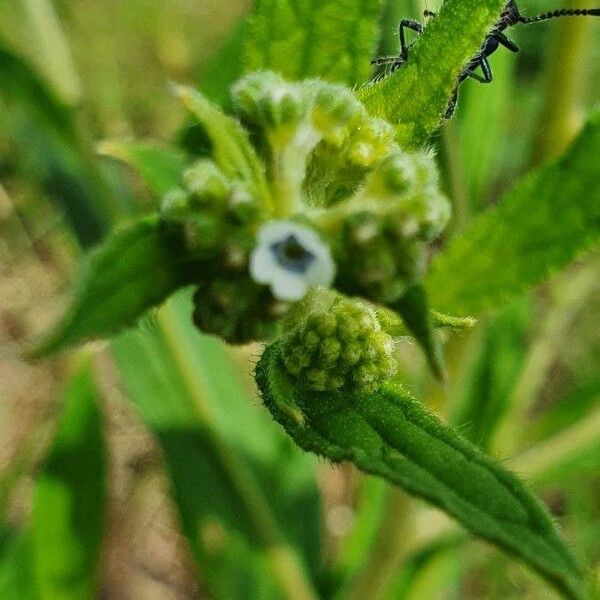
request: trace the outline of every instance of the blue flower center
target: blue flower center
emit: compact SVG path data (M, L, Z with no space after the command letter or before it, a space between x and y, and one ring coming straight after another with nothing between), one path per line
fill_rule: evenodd
M274 256L277 263L285 269L293 272L302 274L306 272L316 257L301 245L295 235L291 234L288 237L270 245L270 249Z

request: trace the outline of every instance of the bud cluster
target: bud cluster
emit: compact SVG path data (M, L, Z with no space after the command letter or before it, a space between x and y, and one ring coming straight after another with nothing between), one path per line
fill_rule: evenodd
M427 244L441 232L451 214L449 204L439 191L436 168L431 157L423 154L409 154L396 151L381 162L369 174L362 188L349 200L335 209L340 215L337 229L336 256L338 267L338 287L345 292L360 295L377 302L390 303L401 297L408 287L421 279L425 272L427 260Z
M278 320L285 311L317 286L330 287L383 304L392 303L424 275L428 243L440 233L449 218L449 205L440 193L433 159L426 154L406 154L396 146L393 126L370 115L354 94L343 86L318 80L290 82L275 73L265 71L246 75L232 87L232 107L239 121L223 114L206 100L194 101L184 94L198 114L215 148L214 159L200 158L182 174L181 186L164 196L161 212L164 221L180 231L190 256L207 266L194 298L194 322L201 330L219 335L232 344L274 337ZM325 311L322 306L285 335L284 342L287 369L312 389L331 390L351 386L365 389L393 371L390 337L383 333L371 307L339 297Z
M297 378L301 385L316 391L338 391L349 390L372 391L395 374L397 367L393 354L393 339L382 330L373 310L366 304L337 295L329 306L319 306L306 312L292 328L282 336L281 349L284 366L290 374Z
M255 340L265 340L275 336L278 320L289 310L289 304L275 299L266 286L260 286L247 277L225 279L221 278L208 281L198 287L193 297L194 308L193 313L194 324L203 332L217 335L231 344L243 344Z
M243 268L247 263L247 254L252 245L252 228L256 228L260 215L258 205L243 182L228 180L215 163L207 159L201 159L186 170L182 176L183 187L171 190L164 196L161 207L161 215L165 222L181 226L188 251L195 257L217 259L222 261L224 266Z

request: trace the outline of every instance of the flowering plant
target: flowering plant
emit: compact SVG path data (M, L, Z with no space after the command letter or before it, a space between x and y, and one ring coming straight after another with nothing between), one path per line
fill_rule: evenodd
M104 143L101 150L134 166L158 196L156 210L114 231L87 259L71 310L28 355L38 357L88 339L115 335L182 288L194 287L187 315L198 331L230 344L262 343L266 345L254 373L265 407L299 447L334 461L350 461L362 470L381 477L444 510L469 531L520 558L570 598L583 598L582 572L547 513L517 477L414 400L403 383L399 347L407 337L418 342L434 375L443 381L445 368L438 329L461 331L475 326L473 315L542 280L591 243L581 230L595 219L592 203L582 194L580 218L565 219L565 251L553 252L539 235L561 210L568 215L569 205L548 202L556 183L570 187L561 162L548 166L514 191L503 205L442 251L429 273L429 262L451 217L450 204L440 189L437 165L426 142L439 124L461 67L472 54L503 3L498 0L449 0L411 51L410 60L386 79L354 90L336 81L324 64L292 74L293 67L263 52L261 41L271 2L259 2L246 45L247 72L230 83L226 109L194 89L174 85L174 91L201 130L208 149L196 154L129 143ZM600 136L597 115L563 160L579 167L593 155ZM439 61L424 84L420 76L453 27L461 25L466 33ZM264 523L257 517L251 529L262 530ZM540 198L547 211L534 212ZM474 12L465 25L465 6ZM462 316L457 317L434 310L433 306ZM320 19L315 6L312 27Z

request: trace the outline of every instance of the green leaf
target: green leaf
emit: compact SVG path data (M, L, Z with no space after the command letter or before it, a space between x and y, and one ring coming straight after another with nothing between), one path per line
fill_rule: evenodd
M449 0L441 6L437 17L431 20L410 50L408 62L393 73L375 83L359 89L357 94L372 114L398 125L398 142L406 148L418 148L424 144L439 125L441 117L445 110L461 69L479 49L487 33L500 14L506 0Z
M312 460L282 439L275 425L264 412L258 411L245 391L224 345L214 337L202 336L190 326L191 300L186 290L176 296L159 312L151 327L125 333L113 341L115 356L127 393L162 447L184 533L189 541L203 580L213 598L237 598L278 600L283 597L311 598L310 585L304 572L305 563L315 575L320 566L320 513ZM290 587L296 589L297 596L289 593Z
M243 65L240 57L244 55L245 42L248 30L248 19L242 17L236 23L233 29L215 56L202 74L199 87L203 95L211 101L223 107L228 107L231 101L229 89L233 83L243 75Z
M442 310L455 314L479 314L504 303L512 297L539 283L567 264L579 254L597 243L600 237L600 161L596 160L600 152L600 111L596 111L569 150L560 160L535 172L517 184L515 188L505 196L499 206L478 217L464 233L452 241L433 263L426 285L433 305Z
M167 230L156 216L149 216L132 222L126 226L118 229L90 254L81 271L71 307L48 335L27 352L28 357L37 358L88 339L110 336L125 327L133 325L148 309L161 303L174 291L192 281L200 266L192 261L183 249L181 240Z
M133 168L152 193L159 198L172 189L181 185L181 175L188 162L184 153L174 148L165 148L149 142L127 142L105 141L98 146L98 153L119 160Z
M334 461L349 460L366 472L380 476L437 506L452 516L471 532L489 541L526 562L570 598L583 598L581 573L569 550L559 535L545 509L517 478L431 415L400 386L389 383L373 394L344 395L306 392L295 386L283 367L278 345L274 344L266 349L256 369L256 377L265 404L273 416L301 447Z
M424 288L420 285L414 285L398 300L391 304L390 308L399 313L409 331L415 338L423 350L434 375L440 379L444 379L444 368L442 352L434 330L434 321L430 311L426 294Z
M301 79L311 77L320 77L326 80L354 85L362 84L369 76L371 68L369 63L377 44L379 35L378 21L383 0L258 0L250 21L245 60L246 71L266 69L277 71L288 79Z
M191 88L176 86L175 91L185 107L198 121L204 130L212 145L212 150L211 154L215 162L228 177L241 179L249 184L262 201L265 207L271 207L270 193L266 182L264 166L256 154L245 130L237 121L227 115L216 105L211 102L200 93Z
M97 584L98 563L104 526L106 453L101 427L101 416L98 404L98 398L88 361L84 361L78 368L67 390L57 436L35 487L32 516L32 536L34 567L41 597L45 600L88 600L94 596Z
M40 600L40 596L35 586L32 555L32 539L29 531L17 531L4 527L0 531L0 597L7 599L30 600Z
M524 363L526 355L526 328L530 310L529 304L519 299L518 303L514 303L480 328L476 346L470 354L474 357L468 363L466 380L462 387L457 408L451 420L460 430L463 435L486 451L490 451L490 442L497 426L510 407L510 399Z

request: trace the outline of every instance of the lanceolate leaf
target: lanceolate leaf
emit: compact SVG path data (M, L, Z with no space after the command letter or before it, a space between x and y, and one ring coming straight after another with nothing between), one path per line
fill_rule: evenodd
M600 174L600 111L596 111L584 129L564 157L521 181L501 202L499 206L482 215L444 250L434 262L426 284L433 305L441 310L456 314L477 314L502 304L515 295L540 282L567 264L581 252L597 243L600 238Z
M299 79L311 77L321 77L328 80L353 85L361 84L368 78L371 71L370 62L377 44L379 35L378 21L383 0L258 0L254 13L251 17L246 48L246 71L268 69L280 72L287 79Z
M181 175L187 164L187 158L184 153L173 148L163 147L153 143L145 142L127 142L105 141L98 146L99 153L121 161L133 168L150 190L154 194L159 198L167 192L181 184Z
M449 0L441 6L437 17L428 23L424 32L410 49L408 61L395 72L374 84L359 89L359 97L374 115L398 124L398 139L403 146L413 148L422 146L439 125L441 117L444 112L461 69L478 50L490 28L497 19L506 0Z
M156 216L149 216L135 221L115 232L90 254L82 269L72 305L58 324L45 338L27 353L32 357L39 357L73 344L89 339L109 336L125 327L130 326L150 308L161 303L174 291L190 282L203 266L192 261L184 250L180 238L168 231Z
M174 89L185 107L198 122L205 132L212 145L212 155L215 161L221 169L228 177L242 179L250 185L266 207L270 207L270 195L267 185L263 166L248 138L248 134L238 122L224 113L219 107L211 102L200 93L190 88L179 86Z
M282 598L313 599L302 574L304 562L316 571L320 566L319 505L311 458L282 442L279 432L266 413L257 409L242 387L236 368L223 344L213 337L201 335L189 326L190 297L186 290L173 298L158 314L151 327L124 333L113 341L115 356L129 396L136 406L143 420L156 437L163 450L184 532L189 541L205 585L214 599L278 600ZM280 587L282 566L287 560L287 584ZM301 553L305 561L297 561Z
M346 396L340 394L308 393L295 386L282 366L278 344L267 348L257 367L256 376L266 406L277 420L300 446L334 461L349 460L366 472L378 475L443 509L473 533L493 543L525 561L570 598L583 598L582 583L579 569L543 507L517 478L431 415L400 386L387 383L375 394Z
M57 437L37 482L34 497L32 520L33 561L40 597L45 600L88 600L95 596L98 567L104 523L105 499L105 451L97 393L92 378L89 361L85 361L78 369L67 392Z

